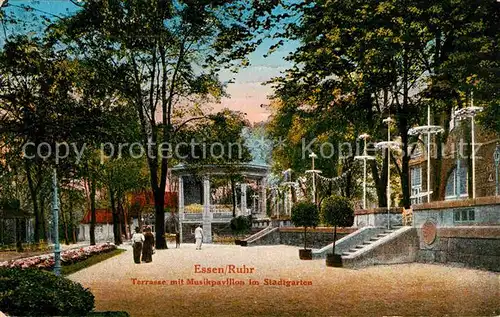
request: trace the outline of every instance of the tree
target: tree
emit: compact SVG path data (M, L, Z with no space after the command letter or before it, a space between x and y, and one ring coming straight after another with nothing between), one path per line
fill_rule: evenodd
M285 76L276 80L276 96L285 101L292 114L297 108L311 116L314 112L320 119L323 114L344 120L340 125L331 125L335 130L348 124L381 140L386 127L381 123L381 119L390 115L396 119L394 137L399 135L403 150L401 165L395 165L401 180L404 207L410 205L409 162L414 147L407 130L423 119L428 104L432 105L442 126L450 118L453 108L459 101L459 91L470 90L463 84L468 76L475 73L486 82L490 79L497 83L499 77L494 75L498 59L498 51L493 48L498 39L498 15L499 3L487 0L480 1L481 5L467 1L456 1L452 4L447 1L374 1L321 0L285 4L287 15L277 14L275 24L285 24L277 36L300 41L302 45L287 58L294 63ZM388 180L378 173L376 161L371 163L374 180L378 188L379 205L385 205L382 193ZM288 19L291 14L301 16L298 25ZM384 161L383 169L387 170L388 166ZM479 97L487 98L486 92Z
M351 202L347 198L339 196L331 196L323 200L321 207L321 216L324 223L329 225L334 226L334 234L333 243L332 254L335 255L335 245L336 241L337 227L349 227L353 225L354 219L354 210Z
M165 227L164 216L164 194L171 150L161 145L170 144L183 125L194 118L186 118L189 111L181 104L190 104L212 97L216 99L222 97L223 87L216 74L220 67L237 65L233 61L246 65L245 55L263 41L255 36L261 28L261 17L269 14L274 6L266 1L255 1L251 3L228 1L192 1L174 2L151 0L120 1L116 0L85 1L75 15L62 21L53 27L53 39L61 38L64 45L73 47L77 53L95 56L106 65L105 69L115 76L110 83L129 103L137 112L140 121L143 146L148 148L147 160L150 173L150 182L155 197L156 247L161 250L166 247L163 237Z
M307 250L307 241L306 236L308 227L313 227L313 228L317 226L319 222L319 218L318 209L316 205L310 202L303 201L297 203L292 207L291 216L291 220L295 226L300 226L304 227L304 250Z

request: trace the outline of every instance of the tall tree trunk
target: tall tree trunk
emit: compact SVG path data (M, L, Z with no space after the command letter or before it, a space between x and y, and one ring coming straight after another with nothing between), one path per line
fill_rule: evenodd
M401 180L402 189L403 197L403 206L406 208L410 208L411 204L410 196L410 186L409 181L410 183L409 170L409 164L410 156L406 154L402 157ZM402 119L406 125L400 130L403 147L404 152L407 153L409 139L407 131L408 131L407 126L406 119Z
M401 176L400 174L402 188L403 200L403 206L408 209L411 205L410 194L409 162L410 158L408 154L408 147L409 139L408 132L409 126L408 119L409 97L409 82L408 75L410 66L409 64L408 49L405 47L403 51L403 103L402 108L399 109L398 120L399 128L404 154L402 159Z
M45 200L46 200L42 192L37 196L41 196L39 198L39 209L41 225L40 227L41 229L40 233L43 240L46 242L48 241L48 228L46 219L45 214Z
M96 185L95 174L91 172L91 176L89 177L91 190L90 191L91 212L90 231L90 245L95 245L96 243L95 233L96 219Z
M377 163L375 160L369 162L376 189L378 201L378 207L387 207L387 167L388 169L387 159L383 159L381 175L379 173ZM386 155L388 155L387 150L386 151Z
M117 209L115 196L115 192L111 187L110 189L110 200L112 212L113 230L114 241L115 245L119 245L122 243L121 238L121 230L120 226L118 210Z
M157 249L167 249L166 242L164 235L165 231L164 210L165 188L159 188L154 192L155 196L155 239Z
M68 245L70 244L68 230L68 222L66 217L64 213L64 211L62 207L62 204L63 203L59 204L59 213L61 216L64 229L64 236L65 244ZM59 200L62 202L62 199Z
M34 230L34 242L37 243L42 239L41 233L43 232L41 229L42 223L38 206L38 199L35 187L33 181L31 173L31 165L30 161L26 159L24 162L24 166L26 174L31 201L33 206L33 210L35 219Z
M128 214L126 209L124 208L123 203L124 198L123 197L120 199L118 199L118 203L117 207L119 212L120 218L120 222L121 226L122 234L124 234L126 239L128 239L130 235L128 223Z
M73 201L70 196L69 207L69 223L70 227L71 239L72 243L75 244L77 243L76 231L75 228L76 230L73 220L74 222L73 215Z
M15 232L16 238L16 248L17 252L23 252L22 241L21 232L20 227L21 229L21 223L19 218L16 218L15 220L16 234Z

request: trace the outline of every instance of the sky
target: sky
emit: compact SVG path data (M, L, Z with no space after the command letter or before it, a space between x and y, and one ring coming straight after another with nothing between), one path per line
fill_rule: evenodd
M209 105L216 110L224 108L240 111L247 114L247 119L253 122L267 121L270 112L260 105L269 103L268 96L272 94L272 88L269 86L262 86L263 83L278 75L292 65L283 59L298 46L296 43L287 43L282 47L266 58L264 55L273 42L270 40L265 40L257 50L249 56L250 65L236 74L222 70L219 76L224 83L234 78L234 83L228 84L227 89L227 93L231 96L228 98L223 98L220 104ZM40 0L36 1L18 0L8 0L12 10L14 10L16 6L29 5L43 11L57 15L66 15L74 11L77 7L68 0ZM17 9L20 15L29 18L29 14L25 13L21 9Z

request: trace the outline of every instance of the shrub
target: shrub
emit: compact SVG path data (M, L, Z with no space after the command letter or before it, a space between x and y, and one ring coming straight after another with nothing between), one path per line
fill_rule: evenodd
M252 225L252 221L251 216L239 216L234 218L233 218L230 223L231 230L234 232L239 233L246 232L250 230Z
M307 227L316 227L319 222L319 217L318 210L316 205L310 202L298 202L297 204L293 205L291 213L291 220L295 226L304 227L304 250L308 249L307 248L306 239Z
M52 273L34 269L6 269L0 269L0 311L9 314L19 316L86 316L94 307L94 297L92 293L79 284L63 277L57 276Z
M354 209L351 202L347 198L339 196L331 196L324 199L321 206L321 214L322 220L325 224L329 225L334 226L334 235L333 250L333 254L335 254L335 250L336 230L337 227L349 227L353 225L354 219Z

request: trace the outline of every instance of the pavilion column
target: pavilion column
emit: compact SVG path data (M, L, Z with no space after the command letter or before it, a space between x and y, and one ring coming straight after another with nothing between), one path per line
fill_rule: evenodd
M210 209L210 181L208 176L204 176L203 181L203 243L212 243L212 232L211 223L212 217Z
M183 239L183 230L182 223L184 219L184 213L185 209L184 202L184 191L183 180L183 176L179 176L178 181L178 216L179 228L180 240L182 243Z
M249 215L248 214L247 209L247 198L246 194L247 190L247 184L245 183L241 183L241 202L240 206L241 214L245 216Z
M261 206L260 214L261 218L263 218L267 216L267 184L265 176L261 181L261 202L260 206Z

